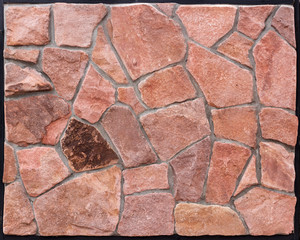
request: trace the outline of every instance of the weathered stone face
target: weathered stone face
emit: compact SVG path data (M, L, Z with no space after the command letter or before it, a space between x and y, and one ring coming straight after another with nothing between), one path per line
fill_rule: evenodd
M17 171L16 160L14 155L14 151L12 147L5 143L4 146L4 165L3 176L3 180L2 178L3 183L9 183L14 181L17 175Z
M37 63L40 51L36 49L21 49L5 48L3 54L4 58L9 59L17 60L32 63Z
M128 105L132 108L137 115L141 113L145 110L145 108L139 101L137 97L133 88L131 87L122 87L118 88L118 99L119 101Z

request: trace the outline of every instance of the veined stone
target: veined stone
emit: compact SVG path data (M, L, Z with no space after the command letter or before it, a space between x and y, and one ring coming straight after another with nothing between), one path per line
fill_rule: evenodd
M17 174L17 170L16 161L14 154L14 150L12 147L5 143L4 146L4 162L3 179L3 183L8 183L13 182L16 178Z
M118 89L118 100L130 106L132 106L131 107L137 115L145 111L145 107L140 103L137 97L133 88L131 87L121 87L119 88Z
M9 59L17 60L32 63L37 63L40 51L37 49L19 49L9 48L5 48L4 51L4 58Z

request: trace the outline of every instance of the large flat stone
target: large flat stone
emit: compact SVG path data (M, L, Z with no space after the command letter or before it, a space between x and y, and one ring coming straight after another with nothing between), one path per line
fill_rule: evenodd
M17 60L32 63L37 63L40 51L37 49L21 49L9 48L5 48L3 54L4 58L9 59Z
M2 178L3 183L8 183L13 182L16 178L17 174L17 170L16 161L14 154L14 150L12 147L5 143L4 146L4 163L3 176L3 180Z

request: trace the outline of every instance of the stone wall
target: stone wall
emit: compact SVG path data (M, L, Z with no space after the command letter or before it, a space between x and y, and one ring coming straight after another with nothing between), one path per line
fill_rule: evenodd
M209 235L271 235L292 233L296 199L294 193L294 153L297 136L298 121L295 115L296 89L296 57L293 7L268 5L256 6L154 4L105 5L101 4L85 5L57 3L48 5L5 5L5 115L6 133L4 177L5 188L4 211L4 233L11 235L40 235L44 236L73 235L106 236L111 235L131 236L178 235L190 236Z

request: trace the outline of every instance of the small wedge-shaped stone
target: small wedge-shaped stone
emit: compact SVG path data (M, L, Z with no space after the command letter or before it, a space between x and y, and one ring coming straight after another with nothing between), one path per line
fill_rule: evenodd
M5 48L4 53L4 58L9 59L17 60L32 63L37 63L40 51L37 49L19 49L9 48Z
M257 124L255 108L251 107L232 107L234 108L229 108L216 110L212 110L212 116L214 127L216 137L221 138L225 138L242 142L252 147L256 147L256 142Z
M64 136L61 142L63 152L69 161L69 165L75 172L79 172L89 170L101 168L118 163L118 157L100 133L95 127L85 124L75 119L71 119L67 128Z
M35 144L41 142L42 140L48 133L46 128L52 123L60 119L64 118L70 114L70 109L69 104L62 99L56 96L47 94L47 95L34 96L5 102L5 112L6 136L8 141L12 142L21 146L26 146L29 144Z
M17 181L5 187L4 203L3 224L3 233L9 235L32 235L36 234L37 228L34 218L32 207L26 195L21 183Z
M257 90L261 103L267 106L271 106L291 109L295 111L296 99L296 51L274 31L269 31L259 42L255 47L253 51L254 59L256 63Z
M10 146L8 144L4 144L4 162L3 179L3 183L9 183L14 181L16 177L17 173L16 159L15 158L14 153L14 149Z
M128 107L122 106L112 106L106 113L101 121L102 124L112 141L118 150L121 157L123 161L125 167L134 167L138 166L142 164L148 164L156 162L156 157L150 145L147 141L142 131L138 122L133 114Z
M17 153L19 165L19 169L22 180L25 188L28 194L33 197L36 197L41 194L48 190L63 180L70 175L68 168L64 165L61 159L55 149L47 147L35 147L35 148L19 150Z
M267 5L263 6L244 6L239 8L240 12L239 13L238 27L237 25L238 31L239 31L252 38L253 39L257 39L262 30L265 28L265 22L267 18L271 13L274 8L274 6L270 5Z
M12 7L14 6L6 8L8 9L5 11L6 33L6 45L45 45L49 43L50 39L49 32L50 10L50 6L40 7L24 7L26 6L18 7Z
M198 202L200 199L203 192L203 187L209 162L211 143L210 138L207 138L195 144L181 153L172 160L171 159L170 164L174 171L174 188L175 198L177 201L181 201Z
M234 201L234 203L237 209L241 214L245 221L249 229L251 235L257 236L258 235L273 235L290 234L294 229L294 215L295 211L296 197L282 194L271 191L264 189L258 188L254 188L241 197Z
M115 166L108 169L94 173L84 174L57 187L41 196L34 201L34 209L39 230L39 233L43 236L50 236L67 235L72 236L76 235L97 236L105 236L110 235L114 232L119 219L121 182L121 170Z
M208 176L206 194L206 201L212 203L220 204L224 204L228 203L235 189L237 179L241 173L245 165L251 154L250 149L234 144L230 143L214 142L213 150Z
M180 26L174 21L160 12L152 6L144 4L136 5L112 7L111 12L111 19L110 19L112 27L111 37L114 45L126 67L131 77L135 80L145 74L162 68L168 65L179 61L183 59L186 51L186 47L183 35Z
M227 236L242 235L246 234L246 230L242 222L237 213L228 207L224 207L215 205L210 205L210 206L192 203L179 203L175 209L175 230L177 234L184 236L190 236L213 235L223 235Z
M67 100L71 100L75 93L78 84L81 78L82 77L88 61L88 56L85 52L81 51L73 51L64 49L54 48L45 48L43 52L43 70L49 77L52 81L58 94Z
M150 113L141 117L140 120L149 138L162 161L168 160L181 150L205 136L210 134L210 130L204 106L203 100L200 98L195 100L186 102L163 109L161 109L153 113Z
M34 69L28 67L23 69L19 66L15 64L11 63L9 63L5 65L5 96L9 96L20 95L25 94L30 92L47 91L52 90L52 87L50 83L39 73Z
M106 14L106 7L102 4L75 4L59 3L55 3L53 7L55 36L55 41L58 46L65 46L88 47L91 45L93 31Z
M130 169L124 170L123 173L124 182L123 189L125 195L131 194L137 192L141 192L146 190L159 189L169 189L168 176L168 166L165 162L161 164L155 164L147 166Z
M288 151L281 145L270 142L260 142L261 169L262 173L261 180L262 185L271 188L291 192L295 191L294 190L295 171L294 166L294 153Z
M247 103L251 103L253 96L253 81L251 73L247 70L243 69L221 57L216 55L209 51L193 43L189 43L189 54L187 62L187 68L199 84L207 100L209 105L220 108L221 107L225 107Z
M141 113L146 110L144 106L140 103L137 97L133 88L134 87L121 87L123 88L118 88L118 100L130 106L132 106L131 107L137 115Z
M94 63L95 63L114 80L118 83L126 83L128 82L124 73L118 61L116 56L107 40L102 26L99 26L97 33L96 44L93 51L92 55L92 59Z
M232 6L187 6L180 6L176 12L179 17L183 23L187 30L189 37L198 42L206 46L206 47L210 47L218 41L222 37L228 32L232 29L234 23L236 12L236 7Z
M181 102L185 100L194 98L196 95L195 89L190 81L188 76L182 66L177 66L168 68L155 73L144 81L141 82L138 86L141 93L142 100L151 108L157 108L165 106L175 102Z
M73 106L75 114L81 118L86 120L92 123L96 123L100 118L105 110L115 102L115 90L110 82L102 77L94 68L91 64L80 89Z
M159 3L155 4L157 5L159 9L163 11L164 13L170 17L173 16L173 8L174 10L175 3Z
M175 204L173 196L169 193L151 193L146 195L134 196L125 196L125 202L124 209L118 228L118 233L122 236L147 236L168 235L172 235L174 231L174 220L173 211Z
M284 110L275 108L265 108L261 110L259 115L262 134L262 137L266 139L271 139L279 141L292 146L295 146L297 141L298 117Z

